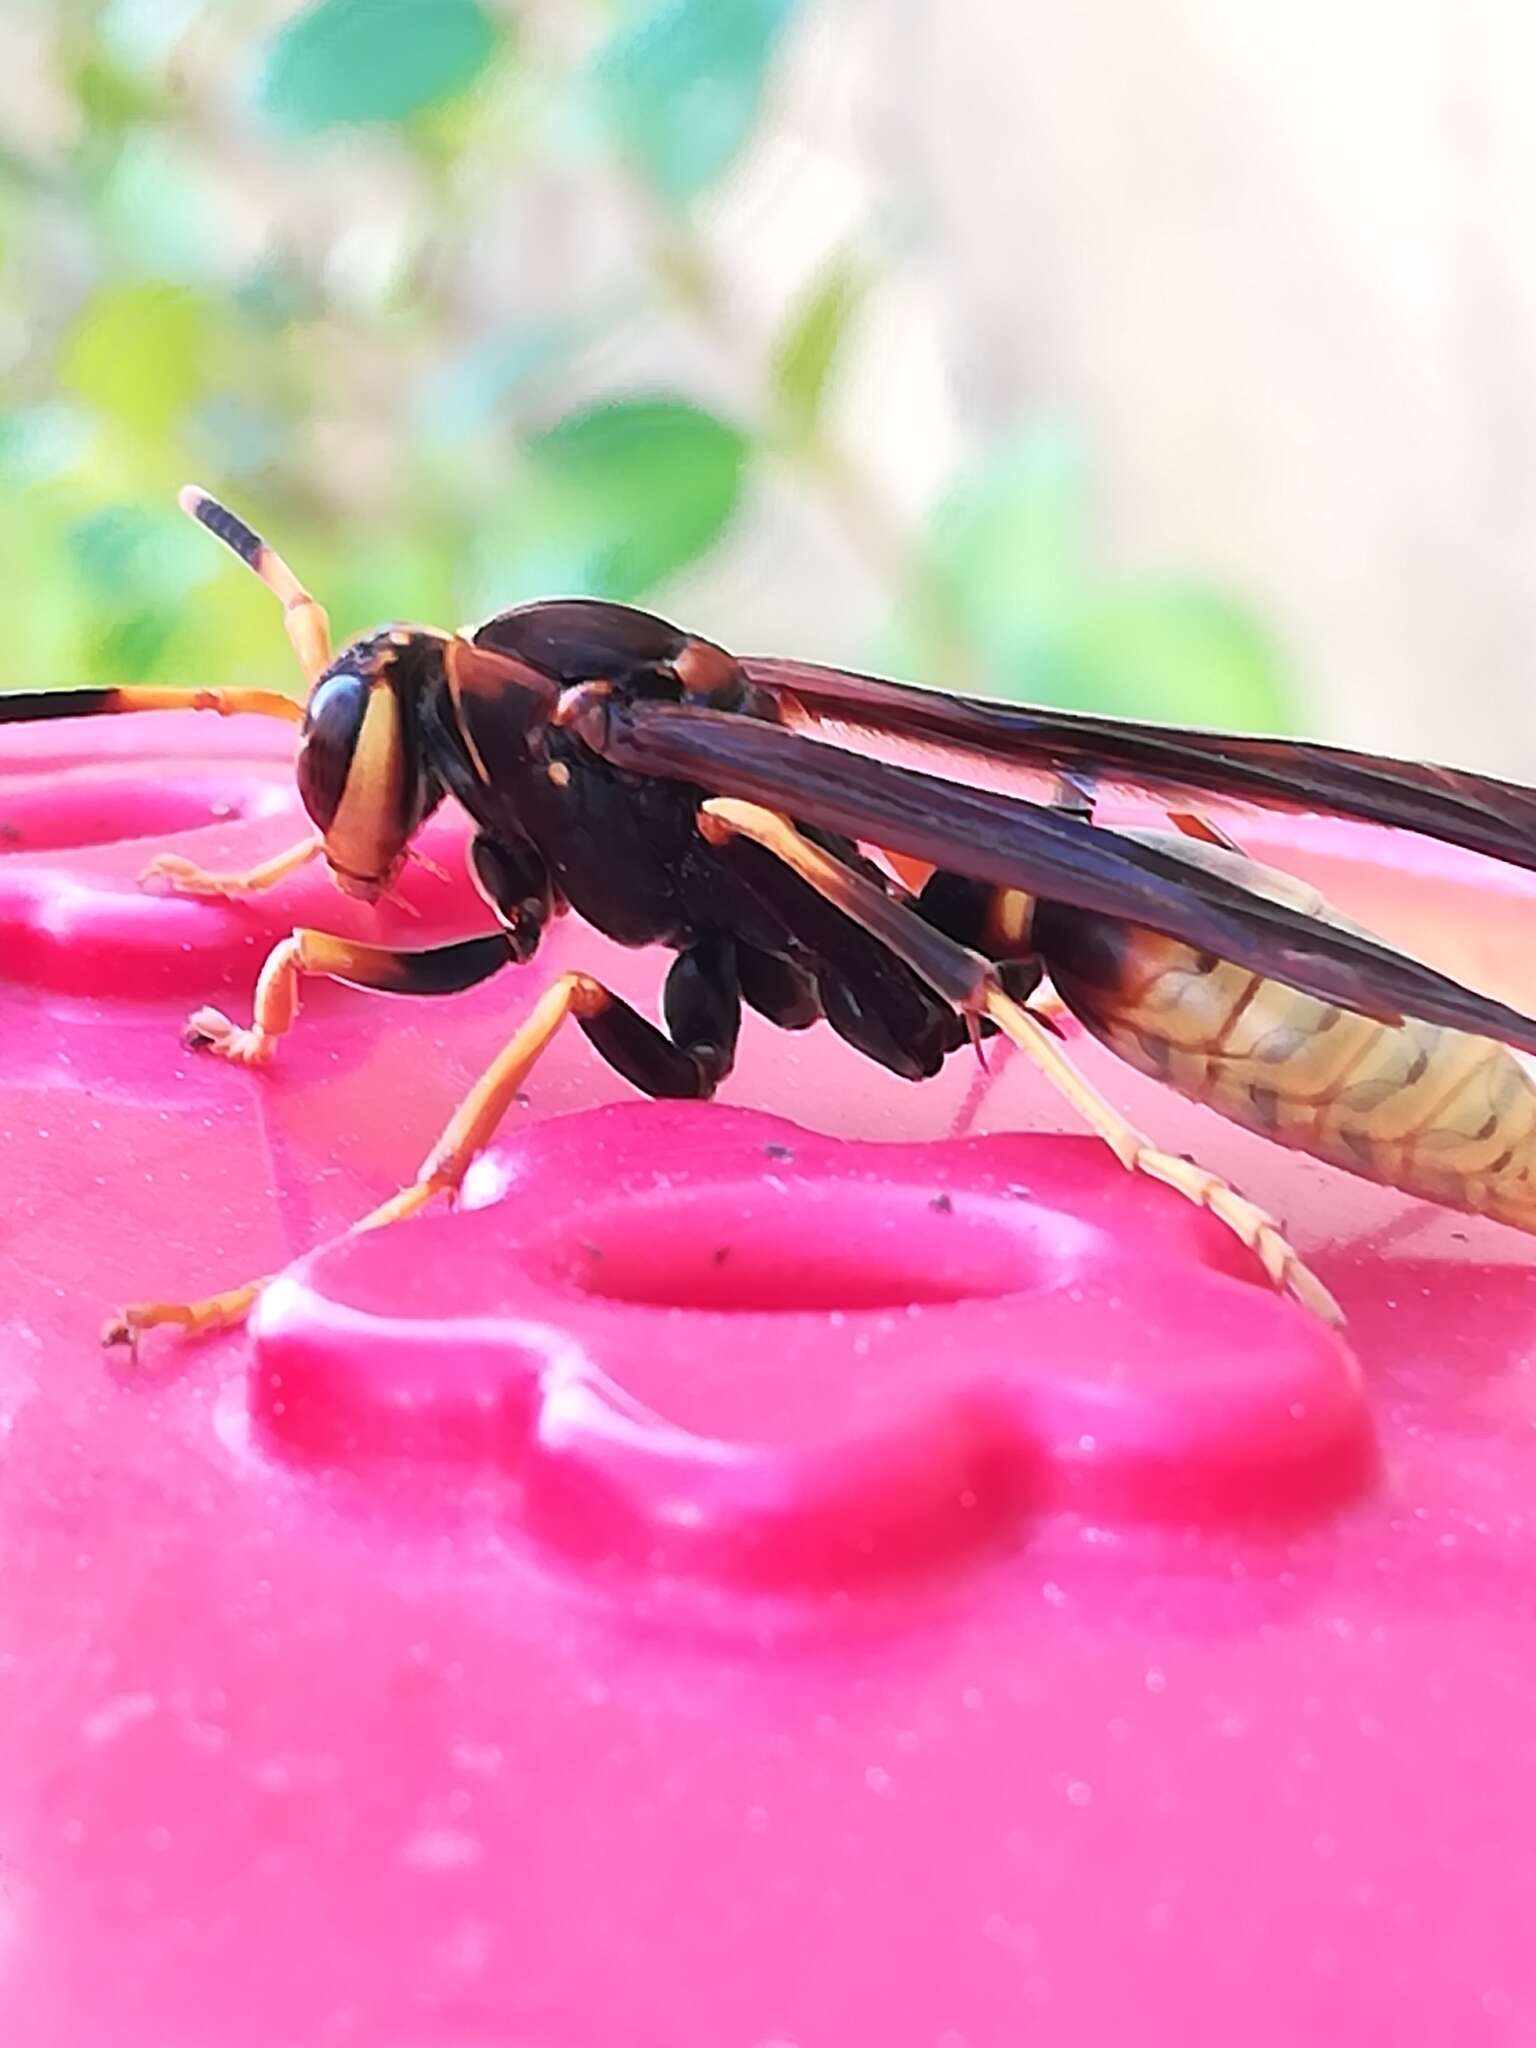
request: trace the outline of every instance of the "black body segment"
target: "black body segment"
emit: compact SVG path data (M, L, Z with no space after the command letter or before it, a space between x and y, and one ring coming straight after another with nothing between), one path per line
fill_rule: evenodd
M664 983L663 1012L673 1042L685 1049L715 1085L731 1070L740 1029L741 1002L734 940L727 935L710 935L677 955Z
M697 1047L679 1044L617 996L612 996L604 1010L579 1019L582 1030L601 1056L638 1090L657 1099L709 1099L730 1061L712 1041Z
M81 688L65 690L7 693L0 696L0 724L8 724L109 714L134 707L121 701L125 693L114 688Z
M495 911L506 932L513 959L522 962L532 958L554 909L554 898L546 866L536 851L527 842L510 844L479 833L470 845L470 868L480 893Z
M336 954L336 964L327 969L329 977L351 986L395 994L434 996L460 992L479 984L511 963L516 957L506 935L499 933L417 950L384 948L351 941L331 940L329 944Z
M709 850L720 869L744 883L760 906L777 917L782 935L776 951L802 970L815 990L819 1010L837 1034L867 1056L905 1078L916 1080L936 1074L948 1053L964 1040L965 1030L950 1005L864 926L817 892L764 849L746 840L733 840ZM849 847L834 838L830 849L838 859L850 854L860 871L875 874Z
M794 1031L808 1028L821 1017L822 1011L815 977L809 969L790 959L764 951L756 947L737 944L738 981L744 1002L780 1029Z

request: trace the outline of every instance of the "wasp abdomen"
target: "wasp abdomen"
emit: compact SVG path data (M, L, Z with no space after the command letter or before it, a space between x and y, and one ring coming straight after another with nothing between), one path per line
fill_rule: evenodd
M1061 997L1090 1031L1132 1066L1269 1139L1394 1188L1536 1232L1536 1077L1519 1054L1492 1040L1411 1019L1388 1025L1313 998L1133 923L1041 905L1034 926L1039 952ZM1248 885L1305 897L1311 913L1340 925L1345 922L1310 890L1243 862Z

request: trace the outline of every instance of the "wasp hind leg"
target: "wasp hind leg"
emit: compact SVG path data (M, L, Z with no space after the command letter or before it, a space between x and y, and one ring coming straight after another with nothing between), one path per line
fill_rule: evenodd
M349 1236L410 1218L437 1197L455 1195L472 1161L489 1143L534 1067L567 1020L574 1018L603 1057L645 1093L660 1097L707 1099L730 1070L741 1019L734 948L730 940L708 938L678 956L667 980L665 1010L671 1035L663 1032L589 974L566 972L547 988L522 1025L465 1096L412 1182L350 1227ZM300 931L274 951L262 980L279 993L258 999L256 1031L275 1036L293 1017L298 972L322 972L367 986L413 992L468 986L508 962L509 944L504 934L418 954L396 954ZM195 1303L139 1303L108 1322L103 1341L132 1347L145 1329L167 1324L193 1336L242 1322L271 1275Z
M1039 1021L998 987L987 987L982 997L984 1011L1051 1082L1126 1167L1169 1186L1197 1206L1207 1209L1257 1258L1273 1284L1332 1324L1344 1319L1334 1298L1294 1251L1277 1221L1220 1177L1190 1161L1160 1150L1099 1094L1049 1038Z
M1344 1319L1332 1296L1290 1245L1277 1221L1218 1176L1157 1148L1094 1089L1053 1042L1045 1028L1009 993L996 963L952 939L809 842L783 818L757 805L733 800L712 800L702 808L701 828L709 839L737 833L761 844L874 935L965 1016L990 1019L1032 1061L1127 1168L1164 1183L1217 1218L1256 1256L1272 1282L1331 1324Z

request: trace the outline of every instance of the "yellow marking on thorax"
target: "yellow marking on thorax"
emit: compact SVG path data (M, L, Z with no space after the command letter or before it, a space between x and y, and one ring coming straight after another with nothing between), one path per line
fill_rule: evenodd
M1018 953L1028 946L1036 899L1030 894L1021 890L1000 888L994 894L987 912L986 938L989 950L999 959Z
M454 709L456 726L472 765L482 784L490 786L491 778L464 713L464 680L462 663L457 652L458 648L466 643L457 637L449 642L444 665L450 696Z

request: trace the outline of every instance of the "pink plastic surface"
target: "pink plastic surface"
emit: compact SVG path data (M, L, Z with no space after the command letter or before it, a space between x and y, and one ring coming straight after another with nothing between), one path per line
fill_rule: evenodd
M1526 2042L1536 2033L1536 1399L1536 1286L1528 1240L1361 1185L1225 1127L1072 1040L1098 1083L1174 1148L1196 1151L1281 1214L1351 1317L1347 1346L1265 1289L1221 1229L1073 1135L1018 1060L908 1088L817 1032L794 1039L751 1024L720 1106L639 1104L575 1035L552 1051L459 1210L344 1244L334 1234L410 1174L460 1093L553 971L581 963L652 1008L662 964L563 925L536 964L459 998L413 1003L318 987L272 1073L251 1076L181 1050L181 1015L210 998L244 1016L264 948L296 921L425 944L480 924L446 818L423 841L455 879L411 871L416 918L350 904L311 872L247 907L180 901L133 884L154 849L239 866L298 836L286 730L186 716L13 730L0 779L0 2038L11 2048L428 2048L1009 2048L1015 2043ZM1298 828L1282 857L1374 925L1530 1005L1531 881L1337 828ZM95 1339L123 1299L197 1293L281 1269L251 1332L110 1364Z

